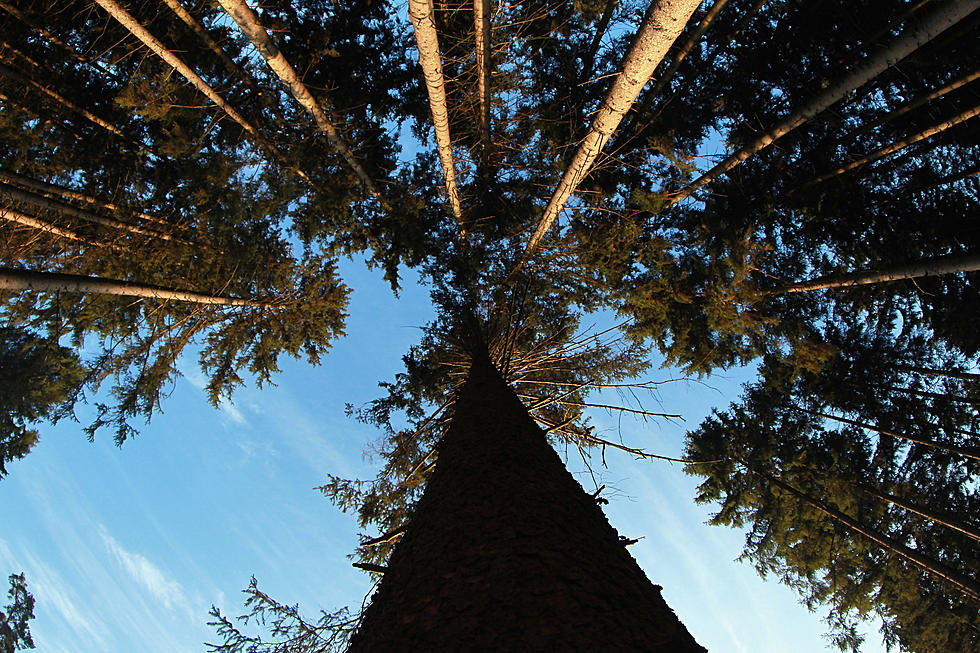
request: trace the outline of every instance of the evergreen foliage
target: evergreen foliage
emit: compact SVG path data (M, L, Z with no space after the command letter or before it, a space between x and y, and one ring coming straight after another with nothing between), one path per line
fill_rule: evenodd
M8 591L9 602L0 613L0 650L4 653L13 653L17 650L31 649L35 648L30 631L30 621L35 617L33 612L35 600L28 589L25 576L21 574L10 574L9 579L10 587Z
M182 353L196 347L213 404L246 382L270 383L282 353L316 362L343 333L348 289L337 274L337 257L362 257L397 290L405 266L421 273L438 312L379 399L349 413L380 428L380 473L372 482L329 477L320 491L357 516L366 540L353 557L368 570L385 565L438 459L438 444L452 418L454 395L475 348L484 347L556 447L605 448L585 415L591 389L634 379L655 355L690 375L758 362L760 376L739 401L689 434L687 457L690 472L704 477L697 500L719 504L715 523L747 529L745 558L798 590L808 606L828 605L831 639L842 648L859 646L856 620L880 616L886 643L917 651L968 651L977 647L977 605L947 582L847 527L818 503L967 577L980 575L976 540L921 513L976 530L977 426L980 278L976 271L798 293L784 291L798 281L980 252L976 52L980 17L976 2L733 0L702 3L542 241L522 256L546 206L609 94L639 25L657 4L639 0L533 0L492 5L488 95L481 96L472 3L433 1L461 215L450 211L412 24L398 3L266 0L257 17L335 130L327 136L216 2L184 3L192 23L156 0L132 0L124 9L242 117L234 120L96 4L70 1L0 7L0 266L116 279L259 301L273 306L222 307L68 292L6 292L0 298L1 465L26 454L38 437L34 422L65 417L86 398L96 404L88 435L109 426L119 444L134 434L133 419L151 417L179 374ZM266 625L272 638L254 638L215 612L221 651L315 650L341 644L357 615L327 614L316 624L260 592L254 582L248 591L251 624ZM948 14L959 17L823 110L812 110L816 98L916 29ZM704 175L718 156L738 151L793 115L813 115L720 176ZM590 334L588 313L614 311L621 323L609 334ZM490 140L481 128L488 96Z

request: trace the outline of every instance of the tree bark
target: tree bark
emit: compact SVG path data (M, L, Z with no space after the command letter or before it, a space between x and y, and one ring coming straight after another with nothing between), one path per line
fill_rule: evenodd
M849 133L843 138L855 137L918 108L933 100L943 96L973 81L980 78L980 70L975 70L942 87L901 105L893 110Z
M193 31L222 62L227 71L244 82L251 87L255 85L254 81L218 44L205 29L186 9L178 0L162 0L187 27Z
M138 147L140 145L127 137L123 131L116 126L84 108L76 104L55 91L50 89L38 82L25 76L13 67L0 63L0 74L24 86L28 86L37 90L58 104L83 117L90 122Z
M99 5L149 49L179 73L212 102L219 107L248 133L261 142L261 137L256 126L251 123L246 119L182 60L168 49L119 4L113 0L95 0Z
M902 280L978 271L980 267L980 254L967 254L965 255L953 255L923 260L915 263L895 266L879 270L870 270L841 275L831 275L801 282L762 292L763 297L789 293L796 293L822 289L843 288L879 283L887 283Z
M409 0L408 5L410 18L415 34L420 66L423 72L436 139L437 148L442 168L447 196L450 209L458 224L462 225L462 214L460 196L456 180L444 79L436 28L432 0Z
M385 574L348 651L593 651L598 650L684 652L703 651L662 599L659 588L647 579L597 505L568 472L526 410L484 354L476 357L456 403L452 424L439 446L439 460L407 529L391 555Z
M968 597L976 601L980 601L980 585L973 579L937 561L930 558L886 535L878 532L837 510L825 503L798 490L774 476L767 473L755 472L776 486L812 506L853 531L922 568L928 573L946 581Z
M96 215L26 191L21 190L0 182L0 196L7 195L16 201L32 205L36 207L53 211L104 227L160 239L166 241L175 240L172 236L166 233L146 229L136 225L126 223Z
M857 485L864 492L908 511L926 518L936 523L961 533L972 539L980 541L980 529L974 526L962 523L950 515L937 512L917 505L913 503L867 486Z
M739 165L751 156L766 148L777 140L816 116L852 91L864 85L901 60L980 7L980 0L952 0L926 18L915 28L899 37L889 46L869 57L861 64L851 69L849 73L798 109L792 112L781 122L706 172L671 198L670 203L674 204L690 196L700 188Z
M91 293L179 301L211 305L242 306L264 308L274 308L273 304L232 297L213 296L195 292L137 283L129 281L50 272L40 272L0 267L0 290L9 291L75 292L80 293Z
M816 411L812 411L793 406L798 411L818 417L852 425L894 438L902 440L956 454L975 460L980 461L980 449L956 446L926 439L888 431L866 423L853 420Z
M219 0L222 7L231 17L245 36L250 40L273 71L282 81L300 105L312 115L319 129L325 133L332 148L341 155L370 193L375 198L386 208L390 208L381 196L372 180L344 142L339 133L313 97L294 69L278 49L263 26L257 14L242 0Z
M478 82L478 90L480 105L480 129L482 145L482 167L487 168L489 164L489 156L491 143L490 126L490 73L492 49L490 12L490 0L473 0L475 45Z
M126 209L114 203L107 201L60 186L41 181L6 170L0 169L0 181L15 185L41 193L50 197L54 196L77 201L110 211L128 213ZM133 215L144 220L172 228L173 226L165 220L152 215L140 212L134 212Z
M854 160L845 165L817 177L803 185L808 186L813 186L882 158L921 141L943 132L980 114L980 105L976 105L948 119L920 131L903 139L896 141L869 154Z
M72 230L63 228L43 220L30 216L9 208L0 208L0 219L34 229L41 232L94 247L112 247L108 244L85 237Z
M725 6L729 0L716 0L697 28L691 33L688 39L676 54L670 66L660 77L652 89L646 93L637 113L641 117L650 110L653 102L666 86L691 51L695 47Z
M531 257L572 194L588 173L599 154L653 73L684 28L701 0L654 0L647 12L630 50L624 59L621 71L598 111L589 132L583 140L551 199L515 270L521 267Z

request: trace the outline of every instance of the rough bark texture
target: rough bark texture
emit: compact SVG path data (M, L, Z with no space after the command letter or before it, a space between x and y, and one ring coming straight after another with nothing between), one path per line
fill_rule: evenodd
M354 651L703 651L684 627L626 549L592 497L575 481L515 395L485 358L476 362L457 402L452 425L440 445L438 463L405 534L394 551L386 573L349 650Z

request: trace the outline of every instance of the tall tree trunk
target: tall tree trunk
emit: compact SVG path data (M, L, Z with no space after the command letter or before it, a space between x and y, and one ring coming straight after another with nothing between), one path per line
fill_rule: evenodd
M264 308L275 308L274 304L232 297L213 296L195 292L132 282L128 281L69 274L33 271L0 267L0 290L11 291L26 291L92 293L188 302L211 305L242 306Z
M980 70L975 70L942 87L901 105L876 119L865 124L844 136L841 140L858 136L924 105L932 100L937 99L973 81L980 78Z
M112 202L103 200L71 189L31 178L8 170L0 169L0 181L19 186L45 195L49 197L57 197L74 200L113 212L130 213L126 209ZM144 220L172 228L173 226L165 220L152 215L140 212L134 212L131 214Z
M386 208L390 208L376 188L373 181L344 142L339 133L311 94L294 69L278 49L263 26L257 14L242 0L219 0L222 7L231 17L245 36L250 40L273 71L282 81L298 103L312 115L319 129L325 133L332 148L342 156L347 164L372 195Z
M840 275L830 275L796 283L778 288L762 291L762 296L769 296L790 293L796 293L822 289L843 288L880 283L887 283L902 280L978 271L980 267L980 254L968 254L964 255L952 255L923 260L915 263L895 266L878 270L869 270Z
M551 199L515 270L521 267L533 255L539 244L564 207L569 198L588 173L599 154L653 73L688 22L702 0L654 0L648 9L630 50L624 59L621 71L597 113L590 130L581 143Z
M906 500L873 488L858 484L858 488L864 492L908 511L926 518L936 523L961 533L972 539L980 541L980 529L972 525L963 523L951 515L935 511L915 504Z
M163 60L186 79L212 102L220 108L254 138L262 140L257 127L247 120L219 94L181 59L167 48L120 5L114 0L95 0L98 4L151 51Z
M254 80L218 45L207 31L186 9L178 0L162 0L186 26L194 32L221 61L228 72L241 80L251 87L255 86Z
M837 522L925 570L929 574L945 580L965 595L976 601L980 601L980 584L968 576L907 546L900 542L861 523L821 501L798 490L771 474L760 472L755 472L771 483L822 512Z
M120 128L73 102L54 90L48 88L39 82L24 76L21 72L10 66L0 63L0 74L23 86L32 87L55 102L71 111L80 115L90 122L119 137L138 148L140 144L129 139Z
M462 214L460 197L456 179L444 78L435 22L432 0L409 0L408 5L410 18L415 34L420 66L423 72L436 139L437 148L442 168L447 196L450 209L458 224L462 226Z
M481 165L484 169L488 168L491 142L490 123L490 76L492 49L490 11L490 0L473 0L476 63L478 82L478 91L480 106L480 131L482 144Z
M697 190L734 168L753 155L766 148L777 140L816 116L852 91L864 85L907 56L980 7L980 0L952 0L922 21L917 27L900 36L889 46L871 55L861 64L854 67L842 78L795 111L791 112L784 120L728 157L692 182L671 198L671 205L690 196Z
M85 237L72 230L61 227L48 222L22 213L13 209L0 207L0 219L34 229L41 232L94 247L112 247L111 245Z
M7 2L0 0L0 8L16 18L26 25L40 34L47 40L54 45L62 49L79 62L94 67L107 77L119 82L119 76L109 70L96 61L80 53L74 48L43 27L35 24L22 12Z
M945 452L957 454L980 462L980 448L962 447L898 433L882 429L873 425L858 421L817 411L812 411L795 406L793 408L801 412L818 417L856 426L890 437L907 441L920 445L938 449Z
M484 354L476 357L457 401L452 424L439 445L439 460L405 533L393 551L388 567L348 651L589 651L596 650L686 652L703 651L663 600L659 588L647 579L597 505L568 472L515 395Z
M0 182L0 196L7 195L16 201L28 204L105 227L167 241L176 240L169 234L148 229L135 225L99 216L44 197ZM186 244L186 241L178 241Z
M646 93L636 115L640 118L648 112L657 96L662 92L693 48L697 45L729 0L716 0L697 28L693 30L688 39L675 55L671 64L668 68L660 77L652 89Z
M948 119L892 143L873 152L854 160L834 170L821 175L807 182L804 186L813 186L882 158L921 141L943 132L970 119L980 115L980 105L976 105Z
M969 381L980 381L980 374L963 372L954 370L939 370L914 366L895 365L895 368L903 371L912 372L933 376L952 378Z

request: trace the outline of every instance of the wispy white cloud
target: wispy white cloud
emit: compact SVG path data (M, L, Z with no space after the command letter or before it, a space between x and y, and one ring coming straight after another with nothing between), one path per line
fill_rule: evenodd
M178 608L191 611L190 604L178 582L170 578L159 568L142 555L128 551L123 547L103 528L100 532L102 538L107 548L123 570L135 581L169 609Z
M241 426L248 426L249 422L243 413L234 404L231 400L225 399L220 399L217 407L223 417L232 423ZM203 393L207 385L207 380L196 365L185 364L185 359L181 359L180 369L183 376L191 385L199 390Z
M35 614L40 618L47 613L57 614L74 634L77 639L90 642L99 649L106 650L108 634L105 624L100 621L91 619L84 609L84 600L80 600L58 572L28 551L20 551L20 555L15 555L4 539L0 539L0 560L6 568L16 573L25 572L29 589L36 600ZM50 645L42 633L35 633L35 641L43 648Z

